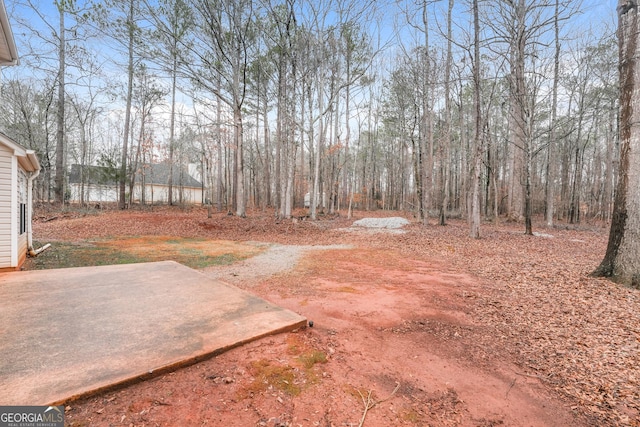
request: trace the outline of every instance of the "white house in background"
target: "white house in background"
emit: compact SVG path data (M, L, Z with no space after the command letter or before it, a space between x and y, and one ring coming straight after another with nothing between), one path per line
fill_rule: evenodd
M81 199L86 203L101 203L110 202L117 203L119 195L119 183L114 171L108 168L99 166L87 166L83 167L78 164L73 164L69 170L68 179L69 202L74 203L80 203Z
M69 199L70 203L79 203L82 198L87 203L118 202L119 185L115 176L108 168L97 166L87 166L83 168L76 164L71 166L68 177ZM140 166L136 172L135 183L133 190L133 203L148 204L168 204L168 194L169 166L167 162L158 164L147 164ZM192 204L201 204L203 200L203 184L191 176L186 169L174 165L173 172L173 203ZM125 190L129 193L129 183Z
M170 171L169 162L154 164L146 164L139 167L136 176L133 195L133 199L134 203L150 204L164 204L168 203L168 186ZM203 184L191 176L186 168L182 168L178 165L174 165L173 172L172 198L174 203L187 204L203 204Z
M34 151L23 148L5 135L0 133L0 270L16 270L20 268L26 259L27 253L33 251L31 226L32 210L32 187L33 181L38 175L40 171L40 165Z

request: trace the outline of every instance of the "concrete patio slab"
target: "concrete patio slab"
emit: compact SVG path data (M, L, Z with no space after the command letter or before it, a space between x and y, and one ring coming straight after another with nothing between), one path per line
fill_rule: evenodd
M190 364L261 337L302 327L307 323L304 318L232 286L211 279L196 271L172 261L151 263L4 273L0 274L0 405L39 405L58 404Z

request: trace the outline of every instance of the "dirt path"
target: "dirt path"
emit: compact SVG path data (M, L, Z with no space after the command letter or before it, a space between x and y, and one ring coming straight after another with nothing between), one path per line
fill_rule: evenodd
M202 269L202 272L214 279L218 279L233 284L244 284L245 287L252 287L256 285L258 281L266 279L276 274L280 274L294 268L302 256L310 252L321 251L333 249L345 249L350 247L346 245L292 245L272 244L260 242L247 242L259 248L266 248L260 254L239 262L226 266L219 266Z

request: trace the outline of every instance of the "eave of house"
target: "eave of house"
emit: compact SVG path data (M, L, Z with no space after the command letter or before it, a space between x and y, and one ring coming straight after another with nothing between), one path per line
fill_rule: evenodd
M17 50L12 30L9 21L5 6L4 1L0 1L0 66L9 66L18 64L18 57Z
M25 156L18 156L18 161L21 166L25 171L30 172L34 172L40 170L40 167L38 159L35 153L35 151L31 150L25 150Z
M13 151L14 155L17 156L18 162L23 169L27 172L34 172L40 170L40 165L35 151L26 149L13 141L8 137L0 132L0 143L6 146Z

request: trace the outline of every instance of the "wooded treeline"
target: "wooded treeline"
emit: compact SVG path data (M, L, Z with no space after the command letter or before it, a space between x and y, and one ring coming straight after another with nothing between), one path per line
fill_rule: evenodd
M479 228L479 219L501 217L523 222L531 232L531 216L543 215L549 225L558 220L576 223L589 219L610 221L618 157L618 82L615 32L602 23L587 22L577 3L564 0L365 2L350 0L111 0L93 3L76 0L57 0L51 11L27 0L9 9L21 55L21 66L3 71L0 128L10 137L39 154L43 168L36 193L40 200L64 202L70 164L105 166L119 183L119 202L122 207L131 202L133 183L149 163L167 162L171 167L168 203L180 203L180 175L190 164L206 190L202 201L244 217L248 208L272 209L284 219L307 201L310 216L354 209L395 209L413 211L420 220L445 223L448 216L466 217Z

